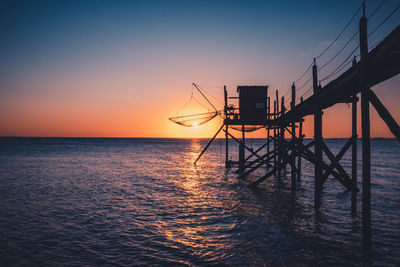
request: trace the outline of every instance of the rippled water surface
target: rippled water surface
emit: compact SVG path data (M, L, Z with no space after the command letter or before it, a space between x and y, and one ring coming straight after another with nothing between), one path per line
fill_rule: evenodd
M329 177L324 186L324 197L321 212L316 214L313 209L313 166L303 161L303 175L295 195L291 195L289 172L280 185L273 176L253 190L247 187L248 183L267 171L263 168L242 182L232 171L226 172L224 166L224 143L219 139L213 144L196 167L192 163L208 140L172 139L55 139L1 138L0 143L0 265L30 266L35 265L145 265L192 264L196 265L219 264L235 265L239 264L262 265L274 264L295 265L362 265L361 214L361 193L358 197L358 215L353 219L350 214L350 194L336 181ZM396 140L372 140L372 205L373 261L374 265L396 265L400 263L400 146ZM326 140L329 147L337 154L346 140ZM350 153L340 161L350 173ZM253 140L247 143L256 147L263 141ZM235 156L238 148L232 143L229 148Z

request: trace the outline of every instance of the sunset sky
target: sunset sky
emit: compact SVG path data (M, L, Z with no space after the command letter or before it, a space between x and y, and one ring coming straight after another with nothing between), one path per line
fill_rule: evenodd
M261 1L151 1L11 1L1 4L0 26L2 39L0 43L0 136L117 137L211 137L221 122L218 118L198 128L185 128L169 121L189 98L192 91L192 82L196 83L219 99L223 100L223 85L227 85L230 95L236 96L236 85L269 85L271 96L278 88L280 95L286 93L292 82L302 74L315 56L321 53L337 36L360 5L361 1ZM324 137L349 137L351 130L351 109L344 104L340 104L324 112L323 123ZM400 121L400 75L372 88L399 123ZM359 13L343 35L326 54L317 60L317 65L322 66L346 43L358 28ZM400 10L369 38L370 47L393 30L400 23ZM387 0L368 23L369 32L379 24L399 3L395 0ZM371 134L375 137L393 137L390 132L371 107ZM320 77L324 77L337 67L358 44L358 35L336 59L319 73ZM381 1L367 1L367 18L371 14ZM312 118L307 118L305 124L307 137L312 137ZM265 133L259 132L248 136L261 137ZM209 98L221 109L221 104L213 98ZM309 86L305 86L298 94L304 93ZM307 75L297 86L306 82Z

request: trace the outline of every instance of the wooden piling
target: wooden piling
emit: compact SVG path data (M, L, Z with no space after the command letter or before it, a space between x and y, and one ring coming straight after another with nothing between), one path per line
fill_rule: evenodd
M283 163L284 159L284 155L282 155L286 152L283 150L284 144L285 132L285 128L283 123L280 123L279 145L278 152L279 150L279 160L278 164L280 165ZM284 96L282 96L281 101L281 111L280 116L283 117L285 112L284 100ZM281 172L282 168L281 167L278 171L278 175L280 179L281 176ZM287 164L286 162L283 166L286 173L286 164Z
M298 170L298 172L297 176L300 181L301 177L301 163L302 153L299 153L298 158L297 166ZM303 119L302 117L299 123L299 142L301 143L303 140L303 135L302 131L303 125ZM303 103L303 97L301 97L300 100L301 103ZM299 147L298 149L300 150L301 148Z
M293 156L291 160L291 188L292 192L295 191L296 187L296 171L294 167L295 165L295 157ZM296 136L295 131L295 121L292 121L291 125L291 129L292 133L291 132L292 138L292 150L294 151L296 146L295 145L295 140ZM291 89L292 89L291 110L292 109L293 109L295 105L296 94L296 90L295 85L293 82Z
M359 23L360 58L360 79L361 101L361 112L362 134L362 221L363 243L364 259L367 264L370 262L371 256L371 191L370 172L371 166L370 143L370 127L369 94L369 89L367 85L368 74L367 70L368 66L367 58L368 54L367 29L367 20L365 16L365 2L363 2L363 15Z
M352 172L351 176L352 178L353 188L357 187L357 103L358 101L357 94L354 94L352 98L352 153ZM355 217L357 213L357 190L353 189L351 193L351 214L354 218ZM357 64L355 55L352 63L353 67Z
M245 128L243 122L242 125L242 131L241 129L242 135L242 141L239 145L239 169L241 172L244 171L245 157L245 150L244 146L245 142Z
M354 96L352 104L352 178L353 186L356 187L357 185L357 103L358 101L357 96ZM351 203L351 213L353 217L356 216L357 210L357 192L354 190L352 190Z
M281 133L281 128L276 125L277 129L277 135L276 139L277 145L277 166L280 165L281 161L281 155L280 151L281 147L280 139ZM278 90L276 90L276 97L277 107L276 118L279 118L280 114L279 107L279 99ZM277 171L277 175L278 181L280 181L281 175L281 170L280 167Z
M267 154L271 153L270 152L270 123L268 123L267 126ZM267 118L268 122L269 122L271 118L270 111L271 111L270 106L270 97L267 97ZM269 169L269 164L266 164L266 168Z
M277 152L276 154L277 148L277 138L276 140L277 134L277 129L276 125L272 125L274 126L273 130L274 134L273 143L274 157L273 155L274 169L277 165ZM274 121L276 121L277 108L277 104L275 99L274 104ZM276 174L275 172L274 174Z
M229 148L228 137L228 131L227 114L227 92L226 85L224 85L224 104L225 122L224 120L225 128L225 168L229 168L229 153L228 146Z
M320 107L316 105L314 113L314 147L315 159L314 170L315 174L314 181L315 185L314 186L314 207L317 211L320 208L322 195L322 190L323 186L322 181L323 174L322 169L322 162L323 158L322 149L322 111ZM317 74L317 66L314 58L314 64L312 68L313 78L313 87L314 95L318 95L318 90L319 88L317 82L318 81Z

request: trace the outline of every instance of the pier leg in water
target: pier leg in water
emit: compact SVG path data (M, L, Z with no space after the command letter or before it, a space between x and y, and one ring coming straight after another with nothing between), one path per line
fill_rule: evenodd
M371 165L370 142L370 131L369 96L369 89L367 85L368 74L367 69L368 46L367 39L367 20L365 16L365 2L363 2L363 15L359 23L360 51L361 60L360 61L360 77L361 99L361 112L362 134L362 210L363 242L364 258L365 264L370 264L371 260L371 192L370 173Z
M314 176L315 174L314 180L315 184L314 191L314 209L319 210L321 203L323 184L322 159L323 161L322 148L322 117L323 111L317 106L314 115L314 139L315 143L314 144L315 155ZM314 64L312 68L313 74L313 85L314 95L318 95L319 87L317 84L317 67L314 58Z
M239 168L241 172L244 171L245 151L244 145L245 143L245 131L243 123L242 126L242 143L239 144Z
M273 138L273 147L274 155L273 159L274 165L274 170L277 165L277 133L277 128L275 123L273 126L274 127L273 130L274 135ZM274 120L276 119L276 115L277 111L276 101L274 101ZM276 175L276 172L274 172L274 175Z
M269 154L270 150L270 124L268 124L267 129L267 154ZM267 119L269 120L271 119L270 110L271 110L270 107L270 97L268 97L267 100ZM269 168L269 164L266 164L267 171ZM270 163L269 161L268 163Z
M294 167L296 158L293 156L291 159L291 188L292 192L294 192L296 188L296 171ZM296 148L295 143L296 132L295 127L295 121L292 121L291 125L291 129L292 133L291 132L292 138L292 148L293 152ZM293 109L295 105L295 95L296 89L294 84L293 82L292 89L292 94L291 109Z
M297 175L298 180L302 179L301 178L301 165L302 167L301 160L302 156L300 155L303 153L299 153L297 165L298 174ZM299 142L301 143L303 141L302 128L303 123L303 119L301 119L299 125ZM298 147L299 150L302 150L300 149L302 148Z
M357 105L358 99L356 95L353 97L352 108L352 177L353 187L355 188L357 185ZM353 217L355 217L357 212L357 191L353 189L351 193L351 213Z
M225 122L225 168L229 168L230 167L229 160L229 149L228 151L229 142L227 118L227 90L225 85L224 88L224 106L225 120L224 124Z

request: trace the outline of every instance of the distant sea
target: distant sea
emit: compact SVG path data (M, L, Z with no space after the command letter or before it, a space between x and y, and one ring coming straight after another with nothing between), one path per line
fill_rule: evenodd
M264 167L244 180L239 180L234 172L225 170L224 140L216 140L196 166L192 164L208 140L204 139L130 139L80 138L0 138L0 266L91 266L98 265L121 266L144 265L206 265L213 264L236 265L311 265L362 266L362 248L361 191L358 195L358 214L352 219L350 208L351 195L332 177L325 182L322 209L316 214L313 208L313 166L303 160L302 178L294 195L290 191L290 172L288 168L280 184L273 176L253 190L248 187L249 182L267 172ZM371 141L372 161L372 259L375 266L394 266L400 264L400 144L394 139L375 139ZM327 139L327 144L336 154L345 143L344 139ZM350 150L340 162L350 174ZM359 180L358 185L361 190L361 144L359 141ZM237 158L237 145L231 142L232 160ZM246 141L255 148L263 143L261 139Z

